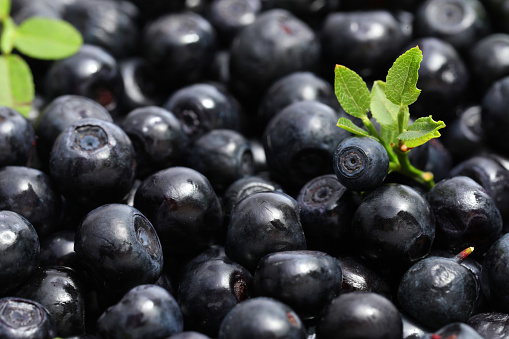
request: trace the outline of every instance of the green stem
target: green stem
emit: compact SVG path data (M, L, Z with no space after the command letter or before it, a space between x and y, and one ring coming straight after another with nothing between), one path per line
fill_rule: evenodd
M399 134L403 133L403 132L408 126L408 121L405 125L405 110L407 106L403 104L400 104L398 114L398 130Z
M380 135L369 118L365 117L366 118L362 118L362 121L365 126L373 137L374 135L387 151L389 158L390 162L392 163L399 164L398 158L396 156L392 150L390 146Z
M407 152L402 152L397 144L393 149L398 158L401 167L398 172L424 185L428 190L434 187L435 183L433 178L433 174L430 172L426 172L418 169L411 164L409 160Z

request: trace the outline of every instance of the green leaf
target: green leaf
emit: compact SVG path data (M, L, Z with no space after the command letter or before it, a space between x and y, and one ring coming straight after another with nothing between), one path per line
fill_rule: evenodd
M445 127L445 123L442 121L434 121L431 116L427 117L423 117L419 118L412 124L408 128L408 130L400 134L397 138L401 141L403 141L408 148L413 148L421 145L425 143L432 138L437 138L441 136L438 130Z
M9 16L10 10L11 5L10 0L0 0L0 20L3 20Z
M78 51L82 44L83 40L79 31L70 24L64 21L39 17L31 17L20 24L17 30L14 41L14 46L21 52L31 57L40 59L51 60L65 58L72 55Z
M388 145L392 145L390 144L394 143L396 144L398 142L397 138L398 134L398 130L391 129L385 128L382 126L380 131L380 135L381 139L387 143Z
M366 117L370 107L370 93L365 82L363 80L358 74L344 66L340 65L336 65L335 70L335 81L334 86L336 95L343 109L349 114L355 117L360 118Z
M16 25L12 19L13 18L7 17L3 22L3 24L1 34L0 48L3 54L10 54L13 48L14 38L16 31Z
M399 106L402 105L409 105L416 101L421 91L416 86L418 78L418 71L423 57L421 49L417 46L409 50L399 57L397 59L389 70L386 80L387 84L386 89L386 94L390 101Z
M371 102L370 106L372 115L380 125L388 129L398 130L398 117L399 107L386 98L386 86L385 82L381 81L375 81L372 88L371 93Z
M0 105L14 108L26 117L30 111L32 102L34 97L34 88L32 74L26 62L17 55L13 54L14 55L0 55Z
M350 132L357 135L367 137L371 137L371 136L368 131L365 130L361 128L356 125L350 120L348 118L342 117L337 121L337 126Z

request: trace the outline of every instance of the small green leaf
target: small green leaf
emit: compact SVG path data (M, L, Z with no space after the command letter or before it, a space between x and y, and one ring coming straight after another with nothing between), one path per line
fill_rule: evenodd
M0 0L0 21L2 21L9 16L10 10L11 5L10 0Z
M423 117L419 118L412 124L408 128L408 130L400 134L397 138L401 141L403 141L408 148L413 148L421 145L425 143L432 138L437 138L441 136L438 130L445 127L445 123L442 121L434 121L431 116L427 117Z
M409 105L416 101L421 91L416 86L418 78L418 71L423 57L421 49L417 46L409 50L399 57L397 59L389 70L386 80L387 84L386 89L386 94L390 101L399 106L402 105Z
M371 102L370 106L372 115L380 125L388 129L398 130L398 118L399 106L393 103L387 99L385 89L386 91L386 86L385 82L381 81L375 81L372 88L371 93Z
M371 136L368 131L365 130L361 128L356 125L350 120L348 118L342 117L337 121L337 126L359 136L371 137Z
M20 24L17 30L14 41L14 46L21 52L31 57L40 59L51 60L65 58L72 55L78 51L82 44L83 40L79 31L70 24L65 21L39 17L31 17Z
M3 24L1 34L0 48L3 54L10 54L13 48L14 44L14 38L16 31L16 25L12 19L13 18L7 17L3 22Z
M396 143L398 142L397 138L398 132L398 130L391 129L385 128L382 125L380 131L380 136L383 141L384 141L389 145L393 144L391 143Z
M335 70L335 81L334 86L336 95L343 109L349 114L355 117L360 118L366 117L370 107L370 93L365 82L358 74L344 66L340 65L336 65Z
M14 54L10 55L0 55L0 105L14 108L26 117L30 111L32 102L34 97L34 88L32 74L26 62L17 55Z

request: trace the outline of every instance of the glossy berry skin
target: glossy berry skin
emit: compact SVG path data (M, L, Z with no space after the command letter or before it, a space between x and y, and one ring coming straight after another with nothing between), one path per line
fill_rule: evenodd
M454 258L447 258L435 256L430 256L415 263L406 271L400 281L397 293L397 299L400 306L404 311L419 322L434 330L453 322L466 322L473 313L474 307L479 296L477 289L478 282L472 272L461 264Z
M241 337L247 339L277 338L298 339L304 339L307 337L305 328L300 318L290 307L283 303L274 299L265 297L256 297L245 301L234 307L225 317L221 324L218 339L232 339Z
M36 301L43 305L49 313L56 325L58 335L64 337L85 334L85 291L79 276L77 272L70 268L61 266L38 268L34 273L15 294L16 296Z
M445 325L435 332L424 335L422 339L448 338L463 339L482 339L486 338L495 339L495 337L485 337L480 334L469 325L462 322L452 322L452 323Z
M21 166L5 166L0 169L0 210L9 210L18 213L27 219L35 229L41 239L47 236L57 229L58 229L62 210L62 203L60 194L53 180L44 172L38 169Z
M136 153L137 173L139 177L143 178L160 170L170 167L184 164L184 157L188 150L189 140L182 127L181 123L173 113L157 106L146 106L129 112L120 125L132 142Z
M80 120L65 129L54 142L49 161L49 171L59 190L68 200L86 206L95 207L108 203L120 202L129 192L134 182L135 176L135 155L133 146L128 136L118 125L102 120L91 118Z
M150 284L143 284L133 288L126 293L119 302L105 310L97 321L98 331L101 337L115 339L125 338L130 336L134 338L146 339L153 338L165 338L169 336L183 331L183 320L182 313L174 297L167 291L161 287Z
M437 37L452 44L456 49L463 52L472 46L473 43L487 35L491 30L489 19L483 4L477 0L427 0L420 5L416 12L414 24L415 37Z
M67 58L55 61L50 67L46 74L44 87L47 98L53 98L67 94L72 94L84 96L90 98L99 103L109 111L114 116L118 115L118 109L123 91L123 82L115 58L103 48L94 45L84 44L77 53Z
M486 253L482 262L481 283L482 290L484 294L493 307L497 310L505 313L509 313L508 300L509 302L509 289L506 280L507 275L509 271L509 234L506 233L496 241L492 245Z
M282 187L278 183L271 180L270 179L255 175L244 177L236 180L227 188L222 197L222 202L225 215L225 222L229 222L229 219L231 211L235 205L237 203L248 195L258 192L269 191L278 191L283 192Z
M216 33L211 23L198 13L189 12L166 13L150 21L146 24L142 33L141 43L143 48L143 56L158 70L159 82L170 88L177 88L199 80L211 62L210 56L215 53L217 41Z
M235 305L246 300L251 297L253 288L253 278L250 272L240 265L226 258L219 258L215 259L209 259L191 266L186 270L179 284L178 296L177 300L181 308L187 329L192 329L213 337L217 336L221 322L226 315Z
M394 15L388 10L370 10L346 12L332 12L326 16L321 29L322 58L332 65L341 64L353 69L363 77L376 77L378 72L382 72L383 76L402 48L407 39ZM326 75L330 72L327 68Z
M339 105L332 86L324 79L312 72L306 71L297 71L282 77L272 83L265 93L261 100L257 114L260 120L260 123L264 128L270 120L274 116L287 106L300 101L309 100L314 100L325 104L335 109L339 109Z
M336 126L339 115L331 107L317 101L301 101L288 106L278 113L269 123L266 127L262 137L262 141L269 168L281 175L287 185L293 186L299 190L307 182L316 176L333 173L332 158L337 145L350 134L344 130L340 131Z
M389 169L389 158L387 152L381 143L371 138L365 137L352 136L342 140L335 149L333 160L333 169L340 183L348 189L356 191L368 191L374 189L382 184L386 177Z
M257 296L272 297L290 306L302 319L313 318L336 297L341 293L342 273L339 262L333 257L324 252L316 251L301 251L282 251L269 254L260 259L254 274L254 291Z
M153 224L161 241L165 253L174 254L196 255L215 242L217 235L223 233L223 213L220 202L209 180L202 173L190 168L176 166L157 172L143 180L135 194L134 206L144 213Z
M192 85L186 86L174 92L168 99L163 107L175 114L180 121L186 134L193 139L211 130L220 128L236 130L240 130L240 115L239 108L236 103L229 94L223 91L218 87L214 85L206 83L197 83Z
M57 330L55 324L47 310L38 302L23 298L15 297L5 297L0 300L0 337L4 338L23 339L53 339L57 334Z
M501 339L505 338L509 336L509 314L505 313L497 312L483 312L472 316L468 319L467 324L475 330L481 335L485 338L497 339Z
M411 41L404 50L417 46L422 50L423 56L418 73L419 75L417 87L422 90L418 100L412 106L411 113L413 117L417 117L428 116L430 112L433 112L433 118L449 121L453 118L454 108L464 99L467 92L470 81L470 73L460 55L453 45L439 38L433 37L423 37Z
M393 292L390 282L387 278L376 271L376 267L369 262L357 256L340 256L336 258L339 262L342 272L343 279L342 284L341 293L360 292L371 292L379 294L391 300Z
M503 222L500 213L493 200L479 184L469 177L463 176L456 176L439 182L428 192L427 197L436 220L436 231L435 244L440 247L455 252L459 252L469 246L475 247L475 254L483 254L493 242L499 238L502 233Z
M297 201L287 194L279 192L258 192L250 195L238 202L232 210L229 224L227 230L225 246L225 252L228 257L253 272L260 259L267 254L275 252L306 249L306 240L300 220Z
M78 120L86 118L95 118L111 122L113 122L111 115L104 107L97 102L84 96L78 95L61 95L50 101L43 109L36 123L36 132L38 137L37 144L38 155L44 162L48 161L50 152L53 144L60 133L67 127Z
M2 132L0 135L0 167L12 165L25 166L30 158L30 153L35 150L35 132L32 124L17 111L12 108L4 106L0 106L0 128Z
M137 209L123 204L107 204L90 211L81 222L76 231L74 248L86 275L87 283L91 284L97 290L119 296L135 286L142 284L153 283L158 279L162 271L163 263L162 247L156 232L149 220Z
M40 244L40 267L51 266L66 266L78 271L80 270L79 260L74 250L74 246L75 232L71 230L59 230L49 235L42 240Z
M83 37L84 43L99 46L107 50L117 58L123 58L136 52L140 33L138 23L139 15L139 11L135 5L130 2L122 1L118 2L95 0L83 2L79 1L71 2L65 6L62 15L62 19L70 23L78 29Z
M491 153L480 155L472 156L461 162L451 169L450 176L466 176L471 178L478 183L485 189L487 193L494 201L501 214L504 224L504 232L506 232L506 228L509 220L509 209L506 207L509 202L509 170L503 166L499 160Z
M484 131L485 140L491 148L505 155L509 155L509 146L505 143L505 139L503 136L509 125L509 117L506 112L505 108L508 103L509 83L509 76L505 76L493 83L487 90L482 98L481 105L482 109L481 114L481 121Z
M29 221L13 211L0 211L0 295L5 295L22 284L34 271L39 264L40 246L39 238L36 231Z
M230 48L230 63L231 85L237 95L248 100L253 100L263 95L263 90L276 80L281 77L296 71L309 71L317 67L320 56L320 43L312 29L304 22L296 17L289 11L277 8L262 12L253 23L238 33Z
M393 266L409 264L423 258L428 254L435 237L435 219L431 207L425 198L416 190L408 186L400 184L385 184L367 194L356 210L352 224L352 231L357 242L357 246L361 254L371 261L380 264Z
M323 251L330 253L340 253L350 248L351 224L355 210L357 206L354 201L352 192L342 185L334 174L326 174L310 180L302 187L297 197L299 205L301 222L305 232L308 249Z
M229 46L231 42L238 32L245 27L254 22L261 11L262 7L262 1L258 0L215 0L210 2L208 8L207 17L218 33L218 41L224 46Z
M481 83L479 87L485 90L496 81L505 76L509 75L509 62L504 56L509 50L509 34L505 33L493 33L477 41L470 49L468 54L469 68L471 71L473 77Z
M219 194L223 193L235 180L254 174L254 161L250 143L246 137L237 131L226 129L215 129L208 132L196 139L191 147L187 162L188 166L198 171L207 177L211 183L215 191Z
M161 90L156 86L157 82L157 74L154 68L144 57L134 56L119 60L118 65L119 69L124 85L124 93L121 104L123 110L129 112L140 107L153 106L160 106L162 103Z
M333 300L323 311L317 323L317 338L329 339L350 338L402 338L402 320L399 311L393 303L388 299L375 293L367 292L353 292L351 293L343 294Z

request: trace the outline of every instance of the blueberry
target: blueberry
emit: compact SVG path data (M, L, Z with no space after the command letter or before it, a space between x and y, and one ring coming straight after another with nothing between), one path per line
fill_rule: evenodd
M101 337L114 339L131 337L136 338L165 338L169 336L183 331L183 320L182 313L174 297L161 287L149 284L143 284L133 288L126 293L119 302L109 308L97 319L98 331Z
M0 135L0 167L13 165L18 166L27 166L31 156L31 152L35 150L35 132L32 124L17 111L12 108L4 106L0 106L0 129L2 132Z
M40 245L39 238L36 231L29 221L15 212L9 211L0 211L0 295L5 295L22 284L34 271L39 266Z
M247 300L235 306L226 316L221 324L218 339L231 339L235 338L256 339L275 338L302 339L306 339L306 330L299 316L287 305L274 299L265 297L255 297Z
M337 259L340 265L343 277L341 293L360 292L371 292L379 294L389 299L392 299L392 286L386 277L376 270L377 267L371 263L357 256L339 256Z
M240 112L236 102L229 93L225 92L217 86L206 83L197 83L192 85L186 86L172 93L164 105L164 108L175 114L180 121L186 134L193 139L213 129L222 128L236 130L240 130Z
M342 185L334 174L326 174L315 178L306 183L301 189L297 197L300 209L300 215L301 221L306 237L307 245L308 249L325 251L329 253L341 253L346 251L351 248L351 224L355 210L357 206L354 201L352 192Z
M487 13L482 2L477 0L427 0L422 3L417 10L415 17L414 30L416 37L437 37L452 44L455 48L461 51L465 51L475 42L490 33L491 29Z
M483 312L472 316L468 319L467 324L475 330L481 335L486 338L497 339L501 339L505 338L509 336L509 314L505 313L497 312Z
M64 337L85 334L85 291L81 280L77 272L70 268L61 266L54 266L37 269L32 275L15 294L16 296L36 301L45 307L56 325L58 335Z
M438 139L430 139L427 144L428 145L427 150L428 155L426 164L422 167L424 171L433 173L434 181L437 182L448 177L449 173L453 166L454 160L452 155L448 148Z
M212 61L211 55L216 51L216 33L209 21L200 14L188 11L189 12L161 13L159 17L149 21L144 27L141 39L141 44L143 48L143 55L159 73L158 82L171 89L175 89L200 80Z
M502 152L502 154L509 155L509 147L505 141L504 134L509 126L509 119L505 109L508 103L509 80L509 76L505 76L495 82L490 86L482 97L481 106L481 121L484 132L484 137L490 148L496 151Z
M57 335L56 326L47 310L38 302L23 298L15 297L5 297L0 300L0 337L5 338L28 339L52 339Z
M223 233L223 211L218 197L208 179L202 174L192 168L176 166L157 172L143 180L135 195L134 206L144 213L153 224L161 241L165 253L172 255L176 254L195 255L199 253L215 242L218 235Z
M84 96L90 98L99 103L104 107L114 116L118 116L119 103L124 92L122 79L115 58L103 48L89 44L84 44L77 53L69 57L53 62L46 74L44 88L47 97L52 99L65 94L72 94Z
M93 118L79 120L65 129L54 142L50 155L49 164L50 174L62 194L69 200L92 208L108 203L120 202L126 197L134 183L136 166L134 148L128 136L118 125L106 121Z
M318 315L321 310L340 294L342 281L342 271L339 262L333 257L324 252L298 250L300 251L284 251L271 253L261 258L254 273L254 291L257 296L271 297L288 305L303 319L312 318Z
M40 242L40 263L41 267L50 266L64 266L72 268L76 270L80 270L79 260L75 251L74 250L74 246L75 232L71 230L59 230L49 235Z
M262 139L267 161L269 168L281 175L289 186L293 186L298 191L308 181L320 175L333 173L332 157L339 142L348 136L349 132L337 128L336 124L339 116L333 108L317 101L311 100L297 102L286 107L273 118L266 127Z
M350 190L359 191L366 191L374 189L382 184L386 177L389 169L389 159L386 149L377 141L367 137L362 137L352 136L344 139L339 143L335 149L333 160L333 169L340 183Z
M190 143L187 135L184 131L180 122L173 113L157 106L146 106L134 110L128 113L120 125L132 142L136 153L137 173L139 177L144 178L160 170L174 166L184 164L184 157L187 153L189 144Z
M402 48L407 39L394 15L385 9L346 12L342 11L329 13L325 18L321 28L322 55L324 60L332 67L326 70L329 75L333 70L333 65L342 64L354 70L363 77L377 77L380 73L384 76Z
M425 257L429 252L435 237L435 218L428 202L418 191L408 186L400 184L385 184L372 191L365 196L356 211L352 223L352 229L360 253L368 259L380 265L398 266L402 267Z
M134 54L138 46L139 36L140 32L138 27L139 11L135 5L128 1L109 1L93 0L84 2L78 1L70 1L64 8L62 15L62 19L67 21L77 28L83 37L84 43L99 46L107 50L117 58L122 58Z
M121 295L130 289L140 284L154 283L159 277L162 271L163 261L163 255L160 241L150 221L136 208L121 204L107 204L90 211L81 222L76 232L74 249L84 270L89 283L98 291L116 295Z
M479 282L470 270L461 265L457 258L447 258L435 256L430 256L415 263L406 271L400 281L397 293L398 303L403 310L418 321L436 331L441 327L456 321L465 322L473 315L474 307L478 298L477 286Z
M468 55L468 64L473 77L481 83L477 86L483 91L486 90L493 83L503 77L509 75L509 64L507 60L504 56L509 50L509 34L505 33L493 33L475 42L475 44L470 47Z
M477 254L482 255L494 241L498 239L502 233L503 222L500 213L493 200L480 185L470 178L465 176L457 176L449 179L445 179L441 181L429 191L427 197L436 220L436 232L435 243L438 247L458 252L469 246L475 247Z
M206 335L199 332L191 331L185 331L183 332L177 333L166 338L167 339L211 339L210 337Z
M203 174L208 178L214 189L218 194L222 194L230 184L237 180L254 174L254 160L249 140L242 134L233 130L225 129L214 129L204 134L196 139L191 147L189 155L187 159L187 165Z
M340 295L333 299L329 305L323 310L318 321L316 333L318 338L328 339L343 338L402 338L402 319L400 313L394 304L388 299L378 294L369 292L353 292Z
M493 243L486 253L482 261L481 282L482 291L488 300L495 309L509 314L508 300L509 302L509 290L506 282L506 278L509 271L509 234L506 233Z
M179 284L178 295L177 299L182 311L186 328L195 330L213 337L217 336L222 320L226 315L235 305L248 299L251 297L253 288L253 278L250 272L240 265L226 258L216 258L207 260L188 266Z
M413 117L418 117L427 116L433 111L433 118L447 121L452 119L456 106L466 98L470 83L470 72L460 55L454 46L442 39L434 37L425 37L412 40L406 47L412 47L419 46L423 54L423 58L420 64L418 81L417 86L421 91L419 98L411 107L410 111Z
M331 84L313 72L305 71L297 71L282 77L272 83L267 89L259 104L259 108L257 113L261 124L264 128L270 120L274 116L285 107L297 102L307 100L314 100L325 104L335 109L339 109L339 103L334 93L334 90Z
M318 64L320 56L320 43L312 29L304 22L286 10L277 8L263 11L253 23L247 26L237 34L230 48L230 59L231 87L235 89L235 94L251 102L262 96L264 89L277 79L293 72L314 70Z
M0 210L9 210L18 213L27 219L35 229L41 239L47 236L58 229L62 210L62 203L60 194L54 182L49 175L38 169L21 166L5 166L0 169Z
M293 250L306 250L306 241L299 214L297 201L285 193L274 191L253 193L237 203L232 210L226 236L225 249L226 254L229 258L245 267L253 273L258 262L264 255L275 252Z
M54 142L60 133L67 127L78 120L86 118L98 118L109 122L113 122L111 115L105 108L95 101L86 97L79 95L63 95L55 98L44 107L36 123L36 132L38 137L37 144L38 155L45 164L48 160L51 149Z

